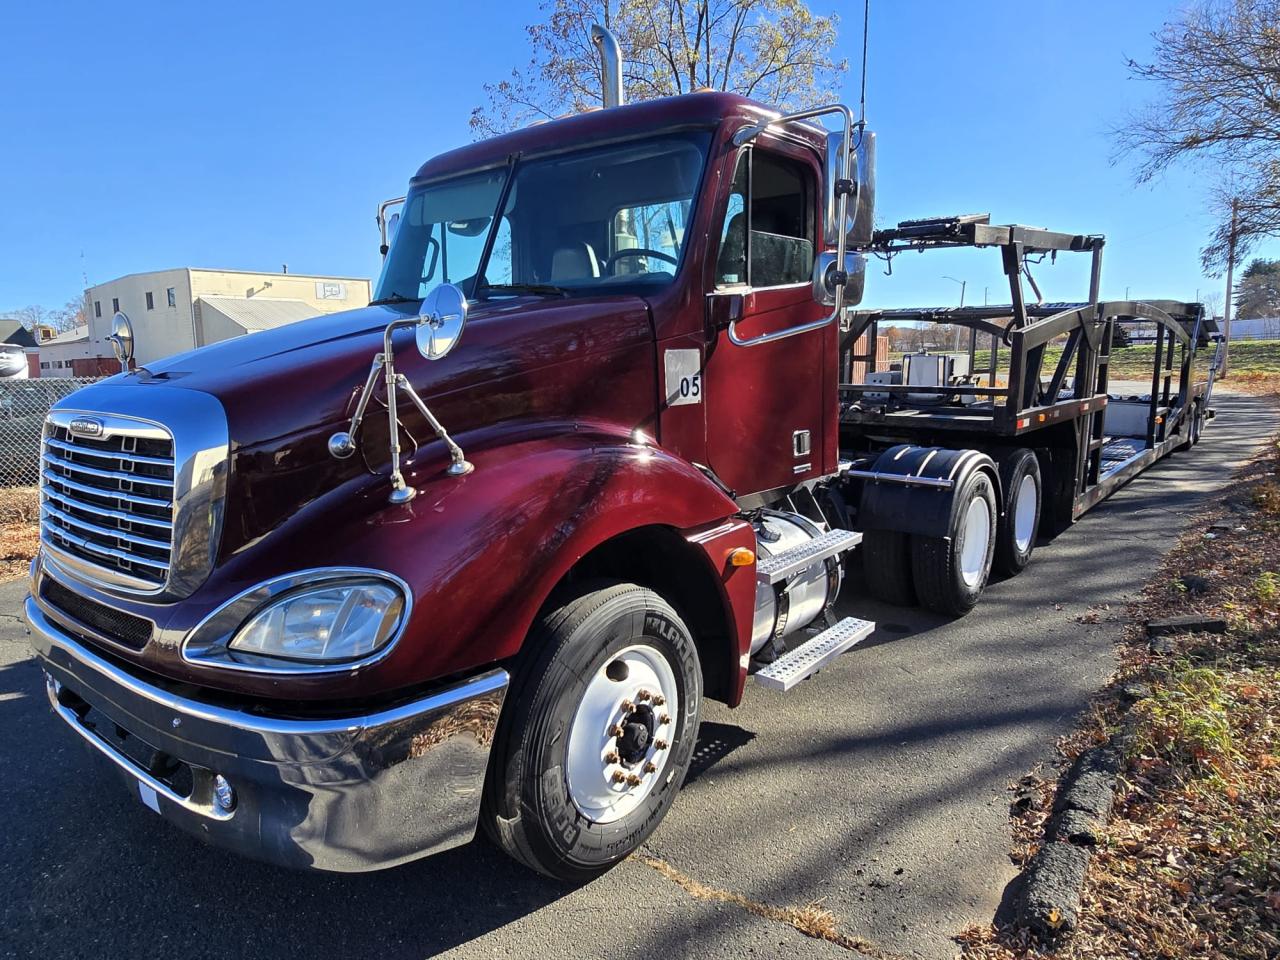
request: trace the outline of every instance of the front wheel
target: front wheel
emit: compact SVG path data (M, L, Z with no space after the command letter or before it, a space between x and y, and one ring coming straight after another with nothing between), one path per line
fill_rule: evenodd
M480 819L489 837L507 853L533 869L557 879L580 883L599 875L632 853L662 821L684 779L694 752L700 715L702 680L696 645L679 615L658 594L634 584L613 583L583 592L543 618L529 639L529 661L519 673L513 701L504 715L495 741Z

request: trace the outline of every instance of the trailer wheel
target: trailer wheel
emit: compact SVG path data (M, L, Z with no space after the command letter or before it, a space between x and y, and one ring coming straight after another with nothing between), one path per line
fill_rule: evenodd
M1015 451L1000 463L1001 477L1004 496L1004 506L998 526L993 566L996 571L1007 576L1015 575L1027 566L1033 552L1040 518L1042 494L1042 484L1038 459L1032 450L1023 448Z
M495 738L481 811L482 827L498 847L530 868L560 880L581 884L604 872L634 851L661 822L682 784L694 753L702 698L702 676L695 643L679 615L657 593L632 583L598 583L543 617L526 643L530 659L520 670Z
M976 470L966 478L956 496L956 504L947 538L912 536L911 557L916 593L922 606L934 612L956 616L969 612L976 604L989 577L994 550L997 515L995 490L990 475Z
M1179 452L1189 450L1199 441L1203 423L1203 417L1200 404L1193 402L1189 413L1180 429L1184 437L1183 441L1176 448Z
M884 530L870 530L865 532L859 550L862 560L862 580L869 594L880 601L900 606L913 606L917 602L911 567L910 539L906 534Z

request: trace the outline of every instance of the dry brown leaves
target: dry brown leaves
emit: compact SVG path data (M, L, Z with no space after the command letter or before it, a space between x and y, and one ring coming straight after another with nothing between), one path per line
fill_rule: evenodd
M0 582L25 576L38 547L39 537L38 531L39 499L36 488L0 488Z
M1258 396L1264 396L1280 394L1280 373L1250 370L1233 372L1227 381L1219 381L1219 388L1224 390Z
M1280 444L1244 470L1228 494L1201 513L1129 610L1116 676L1079 729L1059 743L1060 768L1116 727L1127 701L1134 699L1135 748L1122 775L1107 836L1090 863L1078 931L1070 941L1050 947L1033 942L1026 932L971 926L957 937L965 957L975 960L1020 960L1149 957L1249 960L1280 957L1280 673ZM1013 786L1013 862L1023 864L1038 846L1056 785L1054 777L1029 776ZM1147 619L1193 613L1227 619L1228 634L1178 637L1173 654L1154 654L1148 646L1143 625Z

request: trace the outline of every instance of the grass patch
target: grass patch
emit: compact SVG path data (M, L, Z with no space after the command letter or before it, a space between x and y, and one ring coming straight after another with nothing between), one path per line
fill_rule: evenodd
M39 494L35 487L2 488L0 490L0 582L27 575L28 567L38 548Z
M1051 948L1033 941L1025 931L971 926L957 938L969 960L1028 960L1038 958L1162 957L1201 960L1260 960L1280 956L1280 657L1280 444L1244 470L1229 490L1196 518L1133 607L1119 653L1121 668L1080 729L1060 744L1062 769L1081 751L1125 724L1132 735L1111 821L1087 872L1078 931L1072 939ZM1031 779L1030 799L1013 813L1014 861L1023 864L1038 846L1054 793L1052 776ZM1152 653L1142 623L1151 618L1193 613L1227 619L1229 632L1178 637L1173 654ZM1187 589L1188 573L1195 573L1198 589ZM1203 536L1212 524L1215 538Z
M651 855L636 854L635 858L678 886L695 899L703 901L730 904L761 918L790 926L806 936L833 944L844 949L857 952L877 960L905 960L896 955L888 953L868 941L842 933L836 916L817 902L799 906L776 906L753 900L739 893L705 884L690 877L665 860Z

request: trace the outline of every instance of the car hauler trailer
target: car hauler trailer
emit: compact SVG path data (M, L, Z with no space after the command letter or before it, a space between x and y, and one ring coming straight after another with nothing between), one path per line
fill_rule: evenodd
M862 482L849 499L860 505L850 524L864 532L864 567L868 588L881 599L900 604L918 602L939 612L959 614L974 606L985 582L984 555L991 553L997 572L1014 575L1028 563L1039 530L1058 531L1162 457L1195 444L1213 411L1208 405L1221 350L1215 323L1198 303L1099 300L1104 238L1015 225L992 225L984 214L905 222L877 233L864 252L890 260L899 253L965 247L998 251L1011 288L1009 305L851 311L842 329L841 445L850 466L842 476ZM968 331L967 354L907 354L896 371L876 370L875 352L855 354L858 342L874 344L882 323L945 324ZM1077 303L1028 303L1023 277L1038 294L1028 261L1073 252L1091 257L1088 299ZM1112 344L1123 341L1125 328L1139 323L1155 330L1148 393L1109 393ZM933 495L961 482L955 472L976 453L988 455L996 468L994 489L974 493L959 512L934 509ZM1200 348L1218 346L1204 380L1197 380L1196 361ZM977 369L979 343L986 348L985 369ZM994 550L985 544L988 527L994 532ZM1051 344L1061 351L1049 362Z
M689 769L705 697L738 705L748 676L785 691L870 633L871 622L831 615L851 548L895 532L924 603L947 595L929 584L957 568L966 599L985 583L1011 462L994 438L1057 458L1051 435L992 412L999 429L912 433L907 402L842 408L840 325L861 296L873 211L874 137L840 104L783 117L737 95L706 93L620 106L620 55L607 31L597 30L607 82L606 107L478 142L427 161L412 179L396 220L379 208L386 262L371 305L240 338L128 370L60 401L47 417L41 461L41 544L25 609L53 711L121 774L141 805L202 839L283 865L335 871L374 871L470 841L479 825L498 846L534 870L582 881L621 861L658 826ZM1097 336L1096 304L1069 322L1017 309L1015 412L1060 417L1069 430L1106 398L1047 404L1030 366L1046 322ZM1188 422L1165 419L1144 443L1155 451ZM128 361L132 335L118 318L112 341ZM1166 311L1131 304L1119 313L1173 317ZM1105 443L1093 450L1098 483L1107 469ZM943 401L974 391L940 380ZM946 437L949 449L901 446Z

